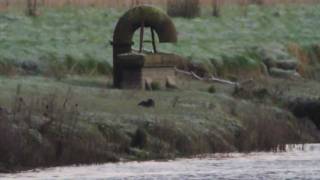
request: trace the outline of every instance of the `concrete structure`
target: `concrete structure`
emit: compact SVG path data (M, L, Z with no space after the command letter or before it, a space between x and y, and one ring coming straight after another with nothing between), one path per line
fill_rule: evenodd
M119 84L121 88L130 89L134 88L137 89L152 89L151 86L152 83L156 83L162 88L170 86L175 84L175 72L174 68L176 64L176 56L172 54L158 53L155 54L151 53L129 53L125 54L120 54L118 57L118 65L121 69L121 80Z
M152 83L156 83L162 87L174 84L175 73L174 68L176 64L176 55L164 53L158 53L155 44L155 31L159 38L159 42L169 42L173 43L177 41L177 35L175 27L170 18L165 13L158 9L150 6L139 6L130 10L123 15L118 22L115 29L112 45L113 45L113 65L114 85L116 88L137 89L149 89ZM143 36L145 27L150 28L152 36L152 42L154 50L153 53L143 51ZM140 51L133 51L132 48L133 43L132 38L135 31L140 28Z

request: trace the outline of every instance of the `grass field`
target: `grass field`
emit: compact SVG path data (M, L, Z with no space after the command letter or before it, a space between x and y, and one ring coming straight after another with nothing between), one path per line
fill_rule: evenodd
M319 27L320 5L293 5L262 6L250 5L247 10L247 15L243 15L245 10L238 6L223 6L222 17L218 18L211 17L209 9L204 9L201 17L193 19L173 18L179 34L179 42L175 44L160 44L160 50L180 54L187 57L193 61L205 63L212 67L212 60L217 64L230 64L238 66L245 65L257 65L260 60L256 53L262 48L280 49L282 54L291 57L286 50L288 43L295 43L303 47L319 43L320 37ZM19 9L0 13L0 37L1 41L0 48L0 61L3 68L11 64L19 66L23 63L37 64L38 73L43 73L57 69L78 73L87 74L103 73L110 72L112 64L112 47L109 42L112 38L113 30L118 19L125 10L93 8L79 8L66 7L55 9L47 8L41 9L41 16L33 18L25 16ZM137 36L135 41L137 45Z

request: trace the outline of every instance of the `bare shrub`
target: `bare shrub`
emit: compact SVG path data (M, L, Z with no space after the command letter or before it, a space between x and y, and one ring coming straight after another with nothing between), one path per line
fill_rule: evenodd
M101 162L116 161L117 159L111 152L103 136L95 126L90 124L82 119L80 115L79 105L75 102L74 93L69 89L65 96L59 96L55 93L46 95L24 97L22 86L18 85L13 101L11 109L0 108L0 151L1 155L0 159L7 167L16 169L20 166L24 168L30 168L42 166L62 165L84 163L96 163ZM94 129L89 131L88 129Z
M0 151L1 155L0 158L0 162L7 162L5 166L10 166L16 164L19 158L17 155L19 150L23 147L23 140L22 133L18 131L18 132L14 130L14 129L8 120L8 116L1 113L0 120Z
M113 162L118 161L118 159L113 152L111 152L109 147L104 138L99 132L95 133L92 133L81 130L82 131L75 132L73 136L66 136L60 143L62 148L60 152L55 151L60 153L56 162L58 165L75 164L87 164L94 163Z
M197 132L193 130L191 126L179 126L174 122L167 120L157 120L156 122L149 126L146 130L151 137L147 147L158 156L163 157L167 157L171 154L178 155L191 155L212 152L211 146L208 143L208 138L212 138L207 135L201 132Z
M101 133L104 138L104 140L107 144L108 148L107 149L113 152L124 153L127 151L130 146L130 141L132 146L132 140L123 130L116 126L112 126L101 123L99 123L95 125L97 126L99 132Z
M200 4L199 0L168 0L167 5L167 12L170 16L174 17L178 17L193 18L199 16L201 11Z
M240 151L254 151L252 150L261 151L273 151L278 150L279 147L283 147L287 144L293 143L298 143L300 140L300 136L296 132L295 128L296 128L294 121L286 121L293 118L289 113L281 112L277 112L269 108L264 107L261 105L257 105L254 113L247 113L241 117L245 120L243 125L244 127L237 136L237 146Z
M175 152L176 150L180 151L181 150L185 151L184 150L183 148L181 149L178 147L176 147L176 145L181 146L179 147L184 146L185 143L182 144L181 139L179 143L178 141L179 137L178 136L179 133L177 131L176 126L174 123L167 120L158 120L150 126L147 130L148 134L149 134L154 138L156 138L156 140L150 141L149 147L152 151L160 156L166 157L169 153ZM190 148L187 149L190 150Z
M38 131L32 128L32 124L30 121L31 113L30 115L31 110L27 110L28 107L23 98L17 96L20 94L20 86L18 86L17 91L17 95L14 99L14 102L11 111L5 108L1 108L0 117L0 150L1 156L0 161L4 163L8 169L17 168L43 166L49 162L48 158L53 155L52 147L50 143L45 139L42 136Z

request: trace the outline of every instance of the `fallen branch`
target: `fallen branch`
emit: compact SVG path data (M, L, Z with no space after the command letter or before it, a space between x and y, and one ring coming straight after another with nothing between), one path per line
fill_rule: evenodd
M209 80L220 83L232 85L237 86L239 86L239 83L238 82L234 82L227 80L217 78L213 76L211 76L211 78Z
M178 73L184 74L190 76L191 76L196 79L202 81L215 82L225 84L232 85L236 87L238 87L243 84L251 83L253 81L252 79L246 80L240 83L239 82L235 82L223 79L217 78L213 76L212 76L209 78L204 78L199 76L193 72L192 71L190 72L182 70L175 68L175 71Z

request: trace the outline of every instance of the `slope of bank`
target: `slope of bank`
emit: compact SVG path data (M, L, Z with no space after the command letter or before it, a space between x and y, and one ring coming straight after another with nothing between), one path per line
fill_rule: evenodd
M239 151L260 151L281 150L282 144L295 143L320 142L319 133L314 123L307 119L297 119L287 108L287 102L296 97L318 98L320 86L319 82L300 80L282 80L269 78L258 80L244 88L239 89L222 85L215 85L213 90L213 85L180 77L179 89L173 90L146 91L118 90L107 87L108 82L105 77L70 77L62 81L58 81L41 77L1 77L0 115L1 119L0 126L1 130L0 149L1 154L0 167L1 171L7 171L48 166L110 162L125 160L165 159L177 157L208 153ZM155 101L155 108L147 108L136 105L141 101L151 98Z

